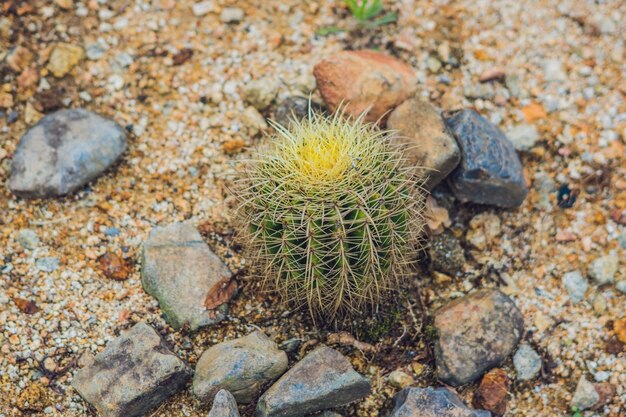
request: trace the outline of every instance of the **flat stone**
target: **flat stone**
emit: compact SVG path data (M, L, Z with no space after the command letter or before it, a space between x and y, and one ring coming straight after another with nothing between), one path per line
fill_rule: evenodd
M527 151L534 147L536 143L539 138L539 134L535 126L530 124L521 124L514 127L507 132L507 136L513 145L517 150Z
M39 238L37 234L34 230L30 229L20 229L17 235L16 241L25 249L34 250L39 244Z
M492 415L488 411L480 410L474 410L466 406L457 395L445 388L416 388L412 387L404 389L397 394L395 400L395 407L389 415L389 417L489 417Z
M264 385L282 375L288 369L288 359L286 353L278 348L276 344L260 331L255 331L245 337L217 344L211 347L203 353L198 362L193 382L193 393L202 401L210 401L218 390L225 389L231 393L239 403L247 404L253 401Z
M456 197L462 201L508 208L513 208L522 204L528 192L520 160L512 144L498 128L473 110L461 110L447 114L446 123L456 138L461 149L461 162L448 178L448 182Z
M531 347L528 344L524 343L518 349L513 358L514 367L517 373L517 379L523 381L531 380L536 378L541 370L542 363L540 355Z
M596 390L594 384L586 379L585 376L582 376L579 381L575 392L571 402L572 407L578 407L581 411L592 407L600 400L600 396Z
M143 415L174 394L182 390L191 376L191 369L168 349L157 332L146 323L140 322L108 344L104 350L97 355L92 363L78 371L74 377L72 384L76 391L104 417L134 417Z
M455 275L464 268L466 260L464 251L459 242L452 232L448 230L444 230L441 234L432 236L430 242L429 250L431 266L434 270L446 273L446 274Z
M366 396L370 393L370 381L355 371L346 357L335 350L322 345L310 353L288 371L262 395L257 404L256 415L260 417L296 417L347 404Z
M222 388L215 396L213 400L213 404L211 409L207 417L239 417L240 415L237 407L237 403L233 395L228 391Z
M524 331L523 317L512 300L498 290L485 289L450 302L435 313L434 326L437 331L437 337L435 345L435 355L437 367L437 376L446 383L457 386L476 380L487 370L497 366L513 352Z
M173 328L179 329L187 324L192 332L202 327L214 324L224 319L227 309L227 302L207 306L207 301L220 293L225 295L233 289L232 274L223 262L215 255L204 241L195 227L188 223L176 223L163 227L155 227L144 244L141 277L144 290L158 300L165 319Z
M562 280L564 286L569 295L569 297L572 301L576 303L582 301L588 288L588 283L580 271L576 270L577 271L571 271L564 274Z
M342 51L327 58L315 65L313 72L320 92L331 112L335 112L340 106L345 106L346 115L357 116L368 110L365 120L371 122L376 122L388 112L413 95L417 90L417 78L412 67L395 58L373 50L361 50L357 51Z
M593 278L598 285L602 285L612 283L617 272L619 263L619 258L616 252L613 251L609 254L596 259L590 264L588 272L590 277Z
M294 121L301 121L308 118L309 110L309 104L313 113L324 114L324 109L320 104L313 101L308 98L297 96L292 96L282 101L278 106L275 112L274 120L282 126L287 127Z
M15 195L25 198L43 198L56 197L72 193L99 176L120 159L127 147L126 131L115 122L84 109L66 109L47 115L34 126L28 130L18 143L12 162L8 186Z
M391 113L387 122L387 128L398 131L392 138L392 142L401 145L406 148L404 153L410 163L415 166L423 169L426 180L424 187L429 190L442 181L458 164L460 160L460 150L455 139L449 131L437 110L427 102L416 98L411 98L404 102Z
M70 70L80 62L84 55L84 51L80 46L64 43L57 43L52 50L48 61L47 68L55 77L62 77L67 74Z

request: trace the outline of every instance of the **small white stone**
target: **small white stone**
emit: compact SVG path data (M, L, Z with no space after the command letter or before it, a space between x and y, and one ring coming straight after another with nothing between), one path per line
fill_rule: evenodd
M507 136L517 150L522 150L526 151L531 149L536 143L539 138L539 134L535 126L530 124L520 124L511 129L507 134Z
M213 11L214 10L214 6L212 1L201 1L203 2L195 3L192 7L192 11L194 15L198 17L203 16Z
M245 18L245 13L243 9L236 7L228 7L223 9L220 15L220 20L225 23L236 23L241 21Z

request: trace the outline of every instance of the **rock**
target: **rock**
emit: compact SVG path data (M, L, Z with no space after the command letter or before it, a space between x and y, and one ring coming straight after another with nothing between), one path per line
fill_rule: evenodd
M601 315L606 312L607 308L607 301L603 294L599 293L594 296L594 297L592 301L592 305L593 309L596 314Z
M157 332L148 324L140 322L108 344L105 349L96 356L92 364L78 371L71 383L75 390L104 417L133 417L143 415L183 388L191 376L191 369L168 349Z
M463 201L509 208L520 206L528 193L521 163L512 144L499 129L473 110L461 110L447 114L446 123L454 134L461 148L461 162L448 178L449 185L457 198Z
M544 61L544 79L547 81L563 81L567 80L567 76L563 68L561 61L556 59L548 59Z
M262 395L257 404L257 417L296 417L350 403L369 394L370 390L370 381L355 371L346 357L335 350L325 346L320 346L310 353L288 371Z
M268 126L264 118L254 107L250 106L243 111L242 116L243 122L248 129L249 135L254 136L261 131L266 130Z
M238 411L237 404L233 395L228 391L222 388L215 396L213 400L213 404L211 409L207 417L239 417L240 415Z
M130 272L130 268L126 260L116 254L109 252L107 252L97 259L99 269L107 278L120 281L126 280L129 276Z
M513 358L514 367L517 373L517 379L524 381L531 380L537 377L541 369L542 363L541 358L537 352L531 347L528 344L524 343L518 349Z
M45 258L40 258L35 261L35 264L38 270L40 271L49 273L54 271L59 268L60 263L59 258L53 257L43 257Z
M484 375L479 386L474 393L472 404L476 408L487 410L491 412L495 416L501 416L505 414L507 406L509 381L506 372L502 369L497 368L490 371Z
M463 269L466 261L463 249L458 240L451 231L446 230L442 233L431 237L429 250L431 265L434 270L443 272L452 275L454 275Z
M72 68L78 64L83 57L84 53L83 49L78 46L66 43L57 43L52 50L48 62L47 67L54 76L60 78L67 74Z
M220 20L225 23L237 23L243 20L245 16L245 13L243 9L236 7L225 7L220 14Z
M423 170L427 179L424 187L429 190L443 180L458 164L460 160L460 151L456 141L448 130L437 110L431 104L416 98L411 98L404 102L391 113L387 122L387 127L398 132L392 138L392 142L406 147L405 155L410 163Z
M413 377L404 372L399 370L395 370L389 374L388 379L390 384L395 388L402 389L411 385L415 383Z
M476 249L483 250L493 243L501 231L501 222L499 217L492 213L481 213L472 218L469 225L470 227L466 235L466 240Z
M592 407L599 401L600 397L595 388L594 384L590 382L583 375L579 381L575 392L571 402L572 407L578 407L581 411Z
M281 101L275 112L275 121L281 125L287 128L292 121L300 121L308 117L309 105L310 104L312 112L320 114L325 113L324 108L319 104L304 97L294 96Z
M33 381L22 390L18 396L16 405L21 410L33 412L42 411L52 402L48 390L39 381Z
M85 45L85 49L86 55L89 60L97 60L103 57L106 52L106 50L103 45L102 45L98 42L92 42Z
M615 321L613 326L617 339L622 343L626 344L626 317L624 317L620 319Z
M19 142L13 158L8 186L15 195L25 198L43 198L56 197L72 193L100 175L120 159L127 147L126 133L122 127L113 121L83 109L65 109L48 115L26 132Z
M369 109L365 121L374 122L415 93L417 89L417 79L411 67L392 57L372 50L362 50L358 51L344 51L337 53L315 65L313 72L320 92L332 113L344 104L347 115L357 116Z
M539 134L535 126L530 124L520 124L508 131L507 136L513 145L517 150L525 151L529 150L534 147L536 143L539 138Z
M215 306L207 306L207 302L215 297L215 294L234 292L236 285L229 270L202 239L196 228L188 223L175 223L168 226L154 228L144 244L141 277L144 290L157 299L166 321L175 329L179 329L188 324L191 331L219 322L223 319L228 307L225 302Z
M614 278L618 268L619 260L617 253L613 251L609 254L596 259L590 264L588 272L589 276L593 278L598 285L608 284L614 282Z
M327 411L324 411L317 415L319 417L343 417L340 414L332 411Z
M404 389L397 394L395 401L395 407L389 415L389 417L490 417L490 412L481 410L473 410L467 407L457 395L445 388L415 388L413 387Z
M593 385L599 397L598 401L591 407L591 410L599 410L606 405L610 404L613 396L615 395L616 389L611 383L605 382L601 382Z
M196 3L192 5L192 12L196 17L200 17L205 15L213 11L214 10L214 6L212 1L210 0L206 0L208 1L203 1Z
M16 240L24 249L33 250L38 246L39 242L39 238L37 234L34 230L30 229L22 229L18 232Z
M484 289L453 301L436 311L434 325L438 335L435 344L435 355L437 367L437 376L446 383L458 386L475 380L481 376L483 372L498 365L509 356L517 345L524 331L524 325L522 315L512 300L498 290Z
M626 294L626 280L621 280L623 281L618 281L615 286L618 291L624 294Z
M193 382L193 393L202 401L210 401L218 390L224 389L229 391L239 403L247 404L253 401L265 384L277 378L287 370L288 364L287 356L284 351L278 349L278 346L260 331L255 331L245 337L217 344L205 351L198 362Z
M19 73L23 71L28 68L33 61L33 53L27 48L19 45L14 48L8 51L6 56L5 61L11 70Z
M278 84L275 80L264 78L265 79L254 80L247 83L243 89L243 96L246 101L259 111L262 111L268 108L276 97L278 90Z
M562 278L563 284L569 295L569 298L575 303L582 301L588 288L588 284L587 280L583 277L580 271L576 270L565 273Z

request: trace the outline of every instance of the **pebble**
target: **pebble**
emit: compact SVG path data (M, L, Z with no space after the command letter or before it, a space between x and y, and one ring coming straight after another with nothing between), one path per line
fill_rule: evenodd
M490 413L487 411L471 409L464 404L458 395L445 388L413 388L405 388L396 395L394 408L387 417L490 417Z
M567 80L567 76L563 68L562 62L560 60L552 59L546 59L544 63L544 79L547 81L563 81Z
M446 122L458 141L461 149L461 162L457 168L450 176L448 182L458 200L507 208L513 208L522 204L528 192L526 185L521 163L512 144L499 129L473 110L462 110L449 113Z
M431 104L416 98L411 98L399 105L390 115L387 122L387 128L397 131L391 138L392 142L405 148L405 154L409 162L420 170L426 178L424 186L428 191L441 182L458 164L460 160L460 150L455 139L449 131L439 113Z
M294 121L300 121L308 118L309 110L309 104L310 104L312 112L320 114L326 113L324 109L320 104L305 97L297 96L293 96L287 98L280 103L275 111L274 120L282 126L287 127Z
M616 283L616 285L615 285L617 290L624 294L626 294L626 280L621 280Z
M598 393L595 388L594 384L590 382L583 375L579 381L575 392L571 402L572 407L576 407L581 410L585 410L591 408L599 401L600 397Z
M589 276L594 279L598 286L614 282L614 278L617 271L619 263L619 258L616 252L614 251L609 254L595 259L590 265L588 271Z
M498 290L484 289L450 302L435 313L434 326L437 331L437 338L435 342L435 355L438 378L449 384L456 386L476 380L487 370L498 365L511 354L517 345L524 331L524 323L521 313L511 299Z
M242 114L242 118L245 125L248 129L249 135L253 136L267 129L268 127L267 123L264 118L254 106L248 106Z
M56 77L60 78L67 74L73 67L77 65L84 56L84 52L82 48L78 46L66 43L57 43L53 48L48 61L47 67L52 73Z
M45 198L56 197L72 193L99 176L121 158L127 147L126 133L122 127L113 121L84 109L66 109L47 115L37 124L27 131L18 144L13 158L8 186L15 195L25 198Z
M163 227L157 227L152 230L143 246L141 278L144 290L157 299L167 323L177 330L188 324L191 331L219 322L224 318L227 310L227 302L236 290L236 283L231 281L232 273L202 239L197 229L191 223L176 223ZM223 302L216 306L207 306L207 300L216 297Z
M35 249L39 243L39 238L37 234L34 230L30 229L20 229L17 236L17 241L23 248L31 250Z
M528 344L524 343L518 349L513 358L514 367L517 373L517 380L526 381L534 379L538 376L541 369L542 363L540 355Z
M196 3L192 5L192 12L196 17L200 17L205 15L213 11L214 7L213 2L209 0L210 1L204 1Z
M260 111L267 109L273 102L278 92L278 84L275 79L264 78L262 79L254 80L247 83L243 88L243 96L246 101Z
M245 13L243 9L236 7L225 7L220 14L220 20L225 23L237 23L242 21L245 17Z
M346 114L356 117L369 109L364 121L375 122L389 111L417 92L417 80L414 69L393 57L371 50L360 50L358 51L343 51L335 54L323 60L314 66L313 72L320 92L331 112L335 112L340 106L345 106Z
M50 273L54 271L59 268L60 262L59 258L53 257L43 257L45 258L40 258L36 260L36 266L39 271L46 272Z
M464 251L458 240L451 231L445 230L437 235L433 235L430 240L429 251L431 266L434 270L446 273L446 274L455 275L462 270L466 262Z
M98 42L90 42L85 45L85 51L86 55L89 60L97 60L103 57L106 52L106 49Z
M404 372L399 370L395 370L389 374L388 379L390 384L395 388L402 389L414 384L415 382L412 376Z
M207 417L240 417L237 406L237 403L234 397L228 390L222 389L215 396L213 400L213 404L211 409Z
M576 303L582 301L588 288L588 282L583 276L580 271L576 270L564 274L562 280L563 284L569 295L570 300Z
M534 147L536 143L539 138L539 134L535 126L530 124L521 124L516 126L507 132L507 136L515 148L516 149L522 151L527 151Z
M193 381L193 394L203 402L209 402L219 390L228 390L239 403L248 404L254 400L263 386L281 375L287 370L288 362L286 353L278 348L276 344L260 331L256 331L244 337L214 345L204 352L198 362Z
M593 309L596 314L601 315L605 313L607 309L607 300L600 292L593 297L592 304Z
M483 250L490 246L501 233L501 222L499 217L492 213L481 213L471 218L469 225L469 229L466 234L466 240L475 248L479 250Z
M108 344L105 349L96 356L93 363L78 371L74 377L72 384L76 391L104 417L127 417L143 415L177 392L182 390L191 376L191 369L168 349L157 332L146 323L140 322Z
M503 369L495 368L485 374L482 379L477 389L475 390L472 401L472 405L476 408L483 409L489 411L495 416L503 416L507 408L509 381L507 374Z
M257 417L297 417L336 407L350 403L368 395L371 389L369 380L355 371L347 358L337 351L326 346L320 346L314 350L297 363L288 371L262 395L258 402L256 412Z

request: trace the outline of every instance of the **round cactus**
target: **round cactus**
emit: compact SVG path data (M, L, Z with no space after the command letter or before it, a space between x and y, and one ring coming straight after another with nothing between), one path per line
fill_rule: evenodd
M308 119L290 124L289 128L273 123L277 132L269 148L257 153L256 158L247 162L244 177L239 188L240 212L246 234L248 251L264 277L289 303L301 307L307 307L314 319L327 320L371 312L393 290L397 288L400 278L407 273L414 257L422 227L423 194L414 173L407 168L400 152L389 145L388 132L378 130L373 124L364 124L362 117L347 120L342 114L328 117L310 112Z

